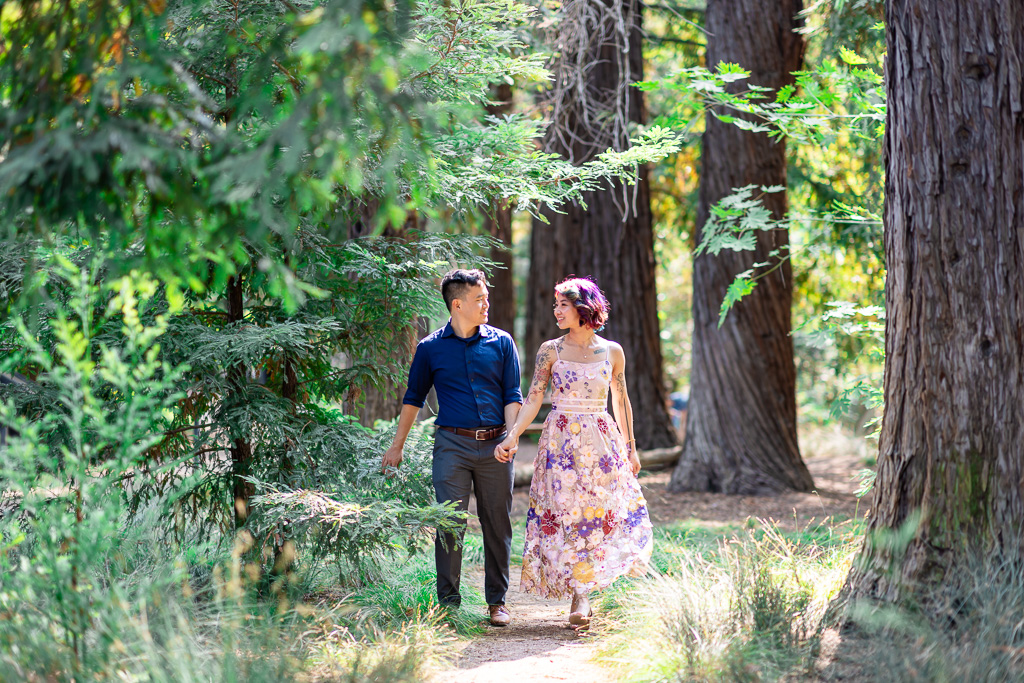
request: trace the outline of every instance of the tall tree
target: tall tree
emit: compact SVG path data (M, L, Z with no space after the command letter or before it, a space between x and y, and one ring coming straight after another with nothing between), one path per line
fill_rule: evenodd
M495 198L489 207L485 207L484 230L501 244L490 249L490 259L499 266L491 273L489 280L491 288L490 300L489 323L514 335L514 325L516 313L516 301L513 276L512 233L512 208L510 202L503 198ZM491 85L492 103L487 105L486 110L489 115L499 117L512 113L512 86L505 82Z
M888 0L886 10L888 103L886 133L885 251L887 260L885 406L869 536L849 580L855 596L894 600L914 586L955 580L957 567L972 558L1002 554L1017 563L1024 553L1021 531L1024 520L1024 419L1019 408L1024 400L1024 236L1021 219L1024 214L1024 125L1021 83L1024 78L1024 7L1015 0ZM878 532L906 528L907 547L881 542Z
M533 221L525 346L528 354L557 332L551 313L554 283L570 275L592 275L607 294L613 309L604 335L622 344L627 354L626 375L635 418L635 432L639 448L673 446L675 439L666 405L656 301L655 265L647 167L639 166L636 185L627 186L618 181L584 193L582 199L542 214L549 223ZM545 150L578 162L587 161L609 148L621 150L629 148L628 124L645 122L643 95L629 84L643 78L641 10L640 0L571 0L562 4L563 17L555 42L559 57L553 68L555 86L551 94L552 122L545 139Z
M695 258L693 269L693 310L694 326L690 404L683 450L669 489L751 494L774 494L786 490L810 490L814 483L799 454L796 426L796 382L791 331L792 271L787 258L736 307L719 327L719 308L730 282L738 275L769 259L771 251L788 246L788 230L760 231L755 251L704 253ZM801 67L805 42L798 33L801 0L709 0L705 16L708 34L707 64L736 63L751 72L749 82L775 90L794 83L792 72ZM772 140L764 133L747 131L709 114L703 136L697 226L700 231L711 216L711 207L741 186L786 186L786 142ZM763 203L775 220L783 219L788 208L785 192L766 193Z

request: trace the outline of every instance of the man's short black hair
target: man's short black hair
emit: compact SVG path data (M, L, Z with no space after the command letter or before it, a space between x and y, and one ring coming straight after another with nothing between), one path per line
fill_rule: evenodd
M442 279L441 287L442 297L450 314L453 300L464 296L467 289L474 287L482 282L486 287L487 283L485 274L480 269L454 269L446 273Z

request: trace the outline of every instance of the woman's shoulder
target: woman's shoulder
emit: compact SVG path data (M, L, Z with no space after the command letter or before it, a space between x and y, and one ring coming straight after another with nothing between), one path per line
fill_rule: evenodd
M625 354L623 348L619 343L609 340L605 340L608 346L608 359L611 363L613 367L621 367L625 362Z
M547 348L552 350L557 349L561 349L564 338L564 335L544 341L541 345L541 349Z
M542 342L539 347L537 354L538 362L545 362L549 360L553 361L556 357L558 348L556 345L559 340L557 339L552 339Z
M602 344L606 345L610 353L624 354L622 346L617 342L609 340L597 335L598 338Z

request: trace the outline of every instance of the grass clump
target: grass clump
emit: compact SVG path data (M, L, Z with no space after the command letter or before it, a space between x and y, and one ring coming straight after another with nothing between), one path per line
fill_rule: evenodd
M603 647L603 658L619 668L624 681L754 681L777 680L811 669L817 656L819 635L825 609L842 585L859 538L852 528L838 535L816 527L796 534L783 532L772 524L761 522L752 528L721 527L716 534L708 530L668 528L662 531L662 556L673 561L659 575L605 595L602 601L610 622L610 635Z
M973 560L948 572L939 584L919 591L917 598L896 606L854 601L847 610L853 627L844 639L847 652L841 654L841 660L859 662L862 674L874 680L885 682L924 681L940 683L957 683L961 681L1001 681L1024 680L1024 568L1019 561L986 557Z

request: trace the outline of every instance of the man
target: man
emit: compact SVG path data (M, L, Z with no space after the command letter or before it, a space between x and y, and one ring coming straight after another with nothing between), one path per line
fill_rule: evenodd
M508 586L512 531L510 518L513 480L513 464L496 460L494 450L517 417L522 403L519 360L515 344L509 333L487 325L489 304L486 279L482 271L455 269L444 276L440 290L451 317L448 324L419 341L409 373L409 379L394 441L381 460L385 472L401 464L405 441L431 386L435 387L439 408L433 453L432 479L438 502L456 501L460 510L466 511L471 490L475 493L484 542L485 574L485 593L491 625L507 626L512 618L504 603ZM438 598L442 605L457 607L461 602L460 585L464 525L456 535L437 536L435 546Z

